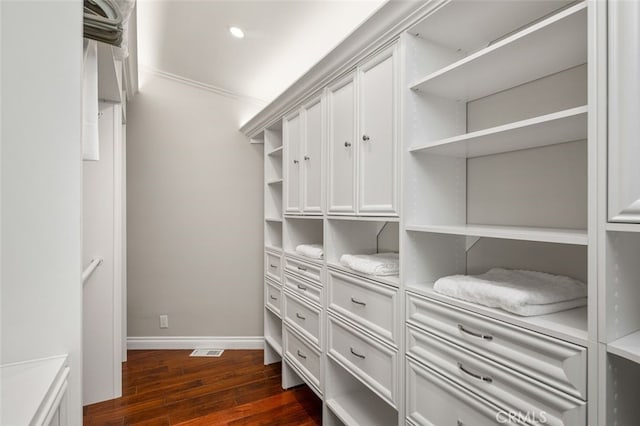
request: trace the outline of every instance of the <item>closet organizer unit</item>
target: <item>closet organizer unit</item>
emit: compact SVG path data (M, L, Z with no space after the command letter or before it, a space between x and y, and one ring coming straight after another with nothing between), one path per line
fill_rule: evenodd
M629 154L637 153L637 119L621 121L621 145L609 146L609 177L596 171L607 167L607 149L601 135L606 123L601 73L606 60L605 4L581 1L451 1L389 2L306 77L308 93L294 87L242 128L249 135L264 133L267 177L266 227L273 227L275 236L267 232L265 361L271 363L273 346L283 355L283 387L306 383L324 400L324 425L464 425L527 424L580 425L629 424L640 371L640 317L635 308L640 301L638 256L640 237L635 210L640 191ZM447 296L434 290L434 283L445 276L482 274L494 268L529 270L570 277L587 284L587 305L538 316L522 316ZM348 255L376 255L399 257L399 271L379 275L347 261ZM269 134L274 128L282 123L283 161L275 167ZM608 182L623 189L609 223L604 224ZM626 38L637 27L638 8L608 18L626 20ZM297 249L310 243L322 248L322 258L308 258ZM640 46L621 43L617 58L625 63ZM610 94L613 107L627 101ZM284 188L280 200L272 195L273 188ZM272 182L284 170L282 187ZM600 315L596 304L600 298L606 306ZM325 62L335 59L331 72ZM346 63L334 58L355 57Z
M640 202L640 170L638 166L640 125L638 119L640 112L640 72L638 27L640 20L640 4L636 2L611 2L608 6L609 37L608 42L608 103L609 107L608 146L599 152L603 168L609 171L601 176L601 187L608 203L601 226L602 230L599 251L600 259L600 281L603 285L600 295L602 300L600 328L600 370L605 378L603 386L605 392L604 405L600 412L600 424L610 424L629 425L637 423L640 415L637 396L640 389L640 291Z
M587 348L589 340L586 306L541 316L524 317L445 296L433 291L433 283L439 278L456 274L481 274L494 267L542 271L587 280L587 192L587 4L582 2L564 7L559 2L451 2L409 30L406 37L408 95L405 99L405 194L404 205L406 241L404 279L406 290L406 353L407 419L418 424L474 419L470 403L468 412L439 410L420 404L439 386L438 398L459 393L460 386L472 391L488 413L487 424L501 411L543 415L552 424L586 424L587 415Z

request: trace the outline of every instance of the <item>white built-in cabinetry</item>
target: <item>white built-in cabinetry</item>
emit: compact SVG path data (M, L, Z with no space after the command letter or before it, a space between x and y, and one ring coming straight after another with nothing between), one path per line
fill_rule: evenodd
M611 222L640 222L640 166L637 161L640 156L640 145L639 141L640 129L640 81L638 77L640 73L640 37L638 33L638 22L640 22L640 2L617 0L609 2L608 14L609 24L608 74L609 94L609 142L608 149L609 167L608 216Z
M376 216L398 215L399 188L398 97L399 79L397 45L394 44L360 66L356 70L327 88L328 139L327 143L328 151L327 210L329 214L352 214Z
M336 57L356 56L345 64L336 60L335 72L323 75L325 115L316 150L326 150L326 172L320 179L326 190L322 216L305 215L304 189L298 185L285 205L282 228L281 286L266 289L282 295L283 387L307 382L324 402L323 424L410 425L479 424L636 425L640 371L640 268L637 261L640 250L638 148L640 12L637 2L621 1L452 2L388 3L368 23L372 36L367 45L357 32L337 49ZM574 277L588 284L588 306L528 318L445 296L432 290L435 280L453 274L479 274L495 267L535 270ZM320 66L307 77L310 93L278 99L243 128L251 135L261 131L259 123L276 123L283 118L272 111L292 111L283 117L285 159L302 158L312 138L305 131L306 99L317 99ZM342 254L382 252L400 252L399 277L365 276L339 264ZM297 243L322 243L324 260L308 260L295 253ZM284 188L296 177L305 185L293 163L285 165ZM379 38L382 19L389 19L388 36ZM402 20L394 22L399 7L407 7ZM361 55L349 50L358 39ZM297 139L288 136L288 129L295 129Z
M602 169L608 171L599 176L600 196L609 202L601 210L608 210L600 216L599 259L598 263L601 294L599 342L599 354L602 394L598 425L636 425L640 414L637 395L640 390L640 280L640 266L638 261L640 250L640 168L637 163L640 153L640 60L638 53L640 46L640 5L637 1L608 1L608 126L603 128L608 134L608 144L602 146L599 152Z
M290 214L321 214L323 203L322 197L323 157L323 141L325 129L324 122L324 105L322 98L318 96L284 119L284 142L285 150L284 154L285 174L285 213Z

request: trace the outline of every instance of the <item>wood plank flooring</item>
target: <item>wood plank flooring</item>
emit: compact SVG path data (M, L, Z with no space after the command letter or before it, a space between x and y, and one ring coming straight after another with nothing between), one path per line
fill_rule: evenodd
M123 364L123 397L84 407L84 425L135 425L156 426L173 425L196 426L225 425L283 425L302 426L321 425L322 402L307 386L301 386L285 391L281 388L281 363L263 366L263 352L259 350L228 350L219 358L189 358L190 351L177 350L167 351L144 350L128 352L128 361Z

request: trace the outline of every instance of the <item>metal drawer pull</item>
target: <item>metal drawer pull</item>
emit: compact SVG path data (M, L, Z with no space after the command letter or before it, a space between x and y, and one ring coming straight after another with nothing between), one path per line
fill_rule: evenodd
M462 324L458 324L458 329L462 332L471 336L479 338L484 340L489 341L493 340L493 336L487 334L483 334L471 331L465 328Z
M300 358L305 359L307 358L307 356L303 354L298 350L297 349L297 354Z
M345 147L350 147L351 145L351 143L347 141L345 141L344 144Z
M296 313L296 317L303 320L306 320L306 317L302 316L300 313Z
M277 268L277 265L271 264L270 263L270 267L273 268Z
M491 377L485 376L479 375L481 374L474 373L468 370L464 367L462 363L458 362L458 366L461 371L470 376L478 380L480 380L487 383L492 383L493 379Z
M365 141L369 141L370 139L371 138L367 135L365 133L362 137L362 140Z
M304 160L310 160L310 157L305 155L304 158Z
M358 300L352 297L351 298L351 302L355 304L361 305L362 306L366 306L366 303Z
M293 160L294 165L295 164L298 164L300 162L297 160Z
M303 285L298 284L297 287L299 289L305 291L307 290L307 287Z
M297 269L303 271L307 271L307 268L306 267L298 266L297 265Z
M457 426L464 426L464 424L461 420L457 420Z
M354 351L354 350L351 346L350 349L350 353L359 358L364 359L366 358L366 356L358 353Z
M278 298L272 295L270 295L270 299L275 300L279 299Z

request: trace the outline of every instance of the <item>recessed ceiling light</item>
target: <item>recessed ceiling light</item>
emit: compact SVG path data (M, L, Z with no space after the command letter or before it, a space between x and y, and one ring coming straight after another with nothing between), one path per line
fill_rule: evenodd
M237 38L244 38L244 33L241 28L235 27L230 27L229 30L232 35Z

